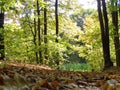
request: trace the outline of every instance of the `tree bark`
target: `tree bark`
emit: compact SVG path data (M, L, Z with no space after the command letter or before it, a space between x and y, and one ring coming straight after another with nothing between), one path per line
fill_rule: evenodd
M103 50L104 64L104 69L109 68L113 66L113 64L110 58L110 54L109 39L109 34L108 19L107 14L105 1L103 0L102 0L102 4L101 6L101 2L100 0L97 0L98 10L99 21L100 23L101 32L102 44ZM103 11L102 13L101 7L102 6L103 7Z
M34 18L34 33L33 33L33 43L34 43L35 47L37 47L36 39L37 39L36 18ZM38 62L38 52L35 50L35 58L36 58L36 62ZM34 11L34 15L35 15L35 11ZM35 48L36 49L36 48Z
M1 12L0 15L0 60L4 60L5 56L5 52L4 49L5 51L4 44L4 26L3 28L4 22L4 12Z
M58 44L58 38L59 29L58 25L59 27L58 16L58 0L56 0L55 5L55 14L56 26L56 41Z
M44 39L44 43L47 43L47 36L46 38L47 32L47 10L45 6L44 11L44 35L45 35Z
M117 66L120 66L120 48L119 35L118 22L118 11L116 10L112 10L112 14L111 12L112 16L112 23L114 27L113 29L114 35L114 43L116 56L116 62ZM114 6L117 10L117 2L113 2L115 1L111 2L112 6Z
M45 48L44 55L45 53L45 58L47 61L48 57L48 53L47 40L47 8L45 6L44 11L44 38ZM43 1L47 2L45 0Z
M37 24L38 28L37 26L38 32L38 41L39 53L38 51L39 55L39 62L36 63L40 63L43 64L42 51L40 50L41 42L41 38L40 25L40 10L39 1L37 0L37 9L38 21L38 26Z
M58 38L59 34L58 36L59 32L59 27L58 14L58 0L56 0L55 3L55 15L56 27L56 43L58 43ZM55 60L57 61L55 62L57 66L57 69L59 69L59 64L60 64L59 60ZM59 55L59 52L58 52L55 54ZM60 56L58 56L58 57L59 57Z

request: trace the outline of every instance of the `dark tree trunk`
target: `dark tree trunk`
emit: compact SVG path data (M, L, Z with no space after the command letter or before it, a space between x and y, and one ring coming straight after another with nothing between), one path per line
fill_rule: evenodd
M114 27L113 31L114 29L113 33L114 31L114 43L116 56L116 60L117 66L120 66L120 44L119 39L119 35L118 31L119 33L118 24L118 11L117 10L113 10L112 13L112 22ZM112 6L115 6L113 7L117 8L117 2L113 2L115 1L111 2Z
M106 43L104 47L105 51L105 58L106 56L105 63L105 68L108 68L113 66L113 63L110 58L110 50L109 37L109 30L108 19L106 5L105 0L102 0L103 12L104 19L105 31L104 30L105 34L105 43Z
M48 49L47 44L47 8L45 6L44 11L44 40L45 46L45 50L44 55L45 53L45 58L47 61L48 57L48 51L47 47ZM45 1L46 0L44 0L44 1Z
M101 34L102 42L103 50L104 64L104 69L108 68L113 66L113 64L110 58L110 54L109 39L109 34L108 19L107 14L105 1L103 0L102 1L103 12L102 14L101 5L101 1L99 0L97 0L98 9L99 23L100 21Z
M58 0L56 0L55 3L55 14L56 26L56 43L58 43L58 38L59 34L58 36L59 32L59 27L58 14ZM60 64L59 60L55 60L57 61L55 62L58 67L59 70L59 64ZM58 55L59 55L59 52L55 53Z
M4 47L4 31L3 28L4 30L3 24L4 26L4 12L1 12L0 15L0 60L4 60L5 56Z
M36 63L41 63L42 65L43 62L42 53L40 49L41 43L41 38L40 25L40 8L38 0L37 1L37 9L38 21L38 28L37 26L38 32L38 41L39 53L38 51L39 55L39 62Z
M59 27L58 16L58 0L56 0L55 5L55 14L56 26L56 41L58 44L58 38L59 29L58 25Z
M35 46L36 47L37 47L36 38L37 40L37 35L36 22L36 18L34 18L34 27L33 38L33 42ZM35 49L35 52L36 62L38 62L38 53ZM35 16L35 11L34 14Z
M44 39L44 43L47 43L47 36L46 38L47 32L47 10L45 6L44 11L44 35L45 35Z

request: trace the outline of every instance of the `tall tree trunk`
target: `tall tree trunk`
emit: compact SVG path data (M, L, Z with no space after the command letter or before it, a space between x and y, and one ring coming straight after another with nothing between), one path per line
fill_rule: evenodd
M42 52L40 49L41 43L41 38L40 25L40 10L39 1L37 0L37 9L38 21L38 28L37 26L38 32L38 41L39 53L38 51L39 55L39 59L40 61L36 63L41 63L42 64L43 63Z
M58 43L58 37L59 31L59 27L58 14L58 0L56 0L55 3L55 15L56 27L56 43ZM59 64L60 64L59 60L56 60L55 64L56 63L58 67L59 70ZM59 55L59 52L58 52L55 54Z
M48 53L47 40L47 8L45 6L44 11L44 40L45 46L45 50L44 55L45 53L45 57L46 61L48 58ZM44 0L45 2L47 1L45 0Z
M104 64L104 69L108 68L113 66L113 64L110 58L110 54L109 41L109 34L108 19L107 14L105 1L103 0L102 1L103 12L102 14L101 5L101 1L99 0L97 0L98 9L99 23L100 21L101 34L102 42L103 50Z
M36 23L36 18L34 18L34 29L33 38L33 42L36 48L37 46L36 40L37 38L36 35L37 37L36 33L37 35ZM35 49L35 52L36 62L38 62L38 53ZM35 16L35 11L34 14Z
M44 35L45 35L44 39L44 43L47 43L47 37L46 39L47 31L47 10L45 6L44 11Z
M116 60L117 66L120 66L120 48L119 35L118 22L118 15L117 6L117 2L113 2L115 1L111 2L112 6L113 6L117 9L116 10L112 10L112 23L114 27L113 29L114 31L113 30L114 34L114 43L116 56Z
M58 25L59 27L58 16L58 0L56 0L55 5L55 14L56 26L56 41L58 44L58 38L59 29Z
M0 14L0 58L2 61L5 57L4 46L4 31L3 28L4 30L3 24L4 26L4 12L1 11Z
M108 68L113 66L113 63L110 58L110 50L109 37L109 31L108 18L107 13L106 4L105 0L102 0L103 12L104 19L105 31L104 30L105 34L105 44L106 42L105 47L105 58L106 56L105 63L105 68Z

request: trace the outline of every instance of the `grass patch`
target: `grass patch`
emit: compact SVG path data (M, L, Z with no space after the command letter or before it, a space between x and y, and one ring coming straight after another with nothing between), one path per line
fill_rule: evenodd
M84 71L82 72L86 71L90 71L90 65L81 63L66 63L68 64L64 64L59 68L63 70L76 71Z

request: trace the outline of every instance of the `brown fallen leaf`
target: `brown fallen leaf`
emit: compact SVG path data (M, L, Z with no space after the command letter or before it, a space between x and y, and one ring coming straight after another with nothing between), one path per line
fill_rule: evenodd
M79 88L73 88L70 90L79 90Z
M105 85L102 85L100 90L116 90L116 87L112 86L107 83L103 84Z
M49 84L47 79L43 80L40 82L38 82L34 85L36 86L33 86L32 90L37 90L41 87L44 87L50 89L51 88L50 84Z
M46 79L42 81L43 85L42 83L41 87L45 87L46 88L51 89L51 85L49 84L47 79Z
M84 81L78 80L77 83L77 85L88 86L88 83Z
M41 82L37 82L32 88L32 90L38 90L39 88L40 86L41 88Z
M4 84L3 79L3 77L0 73L0 85L3 85Z
M57 81L53 81L52 83L51 81L51 86L55 88L60 86L60 85Z
M73 90L77 88L77 90L79 90L78 87L79 89L78 85L77 85L73 83L69 83L71 84L65 84L61 85L60 90Z
M100 80L96 82L95 86L98 87L99 87L105 84L105 80Z
M111 79L111 80L106 81L106 83L101 86L101 90L117 90L116 87L117 89L116 83L117 85L117 81L115 79Z
M65 82L68 84L71 83L75 83L75 80L69 79Z
M108 78L110 79L114 79L118 76L114 75L109 75Z

